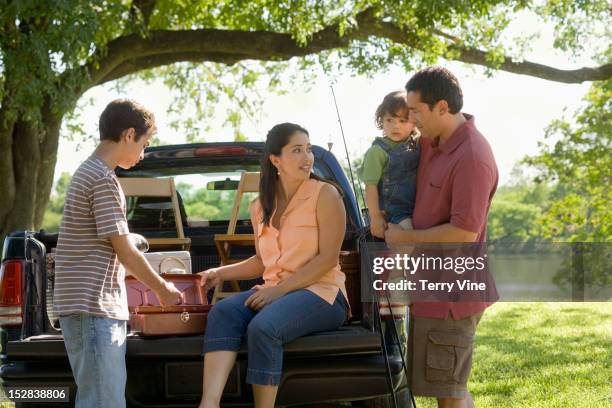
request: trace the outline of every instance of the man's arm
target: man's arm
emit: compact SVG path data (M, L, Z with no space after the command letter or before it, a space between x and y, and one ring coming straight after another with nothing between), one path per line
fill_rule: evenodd
M387 243L392 244L428 243L435 242L435 243L448 242L454 243L459 242L475 242L479 233L465 230L448 223L427 229L419 230L405 230L396 224L389 224L385 236Z
M180 299L180 292L156 273L139 250L135 246L129 238L129 235L113 235L110 240L119 260L126 270L128 270L140 281L146 285L155 292L162 305L172 305L177 303Z
M480 229L485 225L491 196L497 184L497 171L475 157L467 157L459 163L454 171L455 175L452 184L450 218L448 223L421 230L398 231L399 226L394 226L390 224L385 236L388 243L461 242L476 242Z

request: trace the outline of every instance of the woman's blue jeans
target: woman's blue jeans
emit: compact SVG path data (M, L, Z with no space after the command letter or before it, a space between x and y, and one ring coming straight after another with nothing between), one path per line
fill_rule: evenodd
M285 295L257 312L245 306L244 302L255 290L245 291L222 300L213 307L209 313L204 341L204 353L223 350L228 351L238 351L243 341L247 342L248 356L247 383L262 385L278 385L280 381L283 361L283 345L299 337L315 332L333 330L341 326L346 319L348 306L343 294L339 291L333 306L309 290L302 289Z

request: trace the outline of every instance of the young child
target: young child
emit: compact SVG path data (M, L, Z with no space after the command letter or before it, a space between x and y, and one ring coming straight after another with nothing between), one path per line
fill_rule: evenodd
M125 363L126 341L126 322L129 318L127 296L124 279L126 269L155 292L162 305L177 304L181 293L170 283L161 278L151 267L129 237L124 195L114 171L117 166L126 169L136 165L143 157L143 152L156 129L154 115L139 104L125 98L110 102L101 115L99 123L100 143L92 155L80 165L73 176L67 193L57 246L54 297L54 310L60 317L60 324L71 367L77 386L76 407L110 406L125 407L126 368Z
M383 137L377 137L365 154L361 171L361 175L366 187L366 203L369 213L371 234L384 240L386 227L388 222L398 224L405 229L412 229L411 219L414 207L416 191L416 174L419 162L420 151L417 139L418 135L413 124L408 118L409 114L406 101L406 91L394 91L385 96L375 113L375 122L378 128L383 131Z

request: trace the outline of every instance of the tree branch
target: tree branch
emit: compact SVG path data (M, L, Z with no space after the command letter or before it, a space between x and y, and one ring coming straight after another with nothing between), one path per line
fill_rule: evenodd
M144 68L135 65L134 61L154 61L147 58L153 57L158 61L164 60L162 55L166 55L166 64L183 61L205 61L204 57L211 55L219 59L226 53L229 60L235 62L234 57L241 54L242 59L267 60L286 60L296 56L303 56L335 48L348 46L351 40L349 36L338 36L338 25L332 25L316 33L306 45L300 45L288 34L265 31L250 31L206 29L167 31L163 30L151 31L146 39L134 34L117 38L108 44L106 55L97 63L90 63L87 67L91 80L90 87L118 78L118 73L123 72L124 76ZM355 17L359 26L371 18L371 12L366 10ZM131 67L135 69L131 72L124 63L131 61ZM114 70L123 65L121 71ZM359 30L353 30L357 36ZM157 63L156 67L163 64Z
M336 35L330 36L325 32L319 33L305 46L300 46L287 34L257 31L234 31L202 29L198 30L174 31L153 31L147 39L132 35L115 39L109 44L107 56L101 60L97 67L93 66L89 69L92 86L117 78L117 70L120 66L125 75L143 69L132 62L150 59L160 61L164 59L168 63L183 61L205 61L207 56L213 56L222 61L222 55L227 55L230 61L236 62L235 56L239 55L243 59L270 60L283 60L315 53L325 50L348 45L350 39ZM131 66L134 70L130 72L124 64L132 60Z
M200 62L205 61L223 63L228 65L232 65L241 60L249 58L243 54L202 53L201 53L170 53L138 58L133 58L124 62L105 76L103 82L108 82L136 72L140 70L149 69L174 63L179 61L184 62Z
M105 56L100 59L97 64L92 63L87 67L91 81L87 88L107 82L143 69L184 61L213 61L231 64L243 59L264 60L285 60L298 56L303 56L337 48L346 47L354 40L366 40L372 36L393 41L421 51L419 38L414 34L400 28L392 23L375 19L372 10L365 10L356 16L357 25L342 36L338 35L338 25L332 25L314 34L307 44L299 44L287 34L264 31L250 31L206 29L168 31L162 30L151 31L146 38L133 34L117 38L109 43ZM571 83L606 79L612 76L612 64L591 68L587 67L574 70L564 70L528 61L515 62L508 58L498 67L487 61L487 53L481 50L463 46L459 41L439 31L431 34L443 36L450 41L449 49L458 53L456 60L519 74L532 76L553 81Z
M457 51L459 54L456 60L463 62L501 70L517 74L532 76L556 82L571 83L579 83L587 81L605 80L612 77L612 64L606 64L599 67L585 67L573 70L563 70L541 64L528 61L514 62L510 57L505 57L504 62L497 66L487 61L487 52L474 48L462 46L460 39L438 30L433 30L433 33L451 41L448 46L450 51ZM414 40L413 36L391 23L385 22L380 22L379 24L382 30L376 30L376 33L395 42L407 45L418 49L419 42Z
M528 61L515 62L508 58L504 58L506 60L497 67L492 67L494 68L512 73L531 76L557 82L568 83L581 83L587 81L605 80L612 76L612 64L607 64L597 67L585 67L573 70L563 70L541 64ZM471 64L481 65L487 67L492 65L486 61L486 52L476 49L472 49L458 48L460 53L457 60Z

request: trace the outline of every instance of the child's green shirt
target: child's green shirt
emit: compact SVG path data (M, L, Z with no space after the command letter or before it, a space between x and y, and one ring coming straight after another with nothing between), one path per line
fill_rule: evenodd
M377 185L386 169L389 161L389 157L386 151L381 147L375 144L373 144L365 153L362 165L359 172L359 176L366 185ZM386 137L379 137L376 139L382 139L389 147L393 148L404 141L396 142Z

